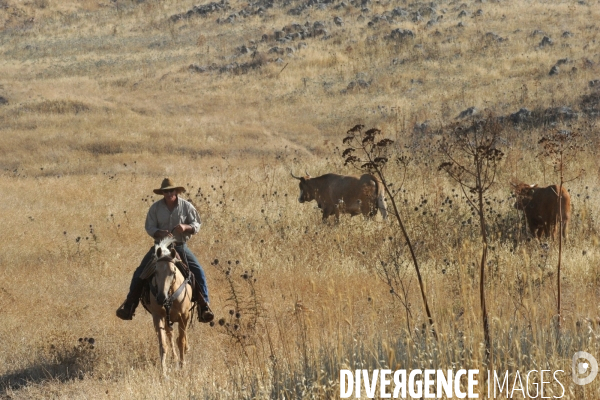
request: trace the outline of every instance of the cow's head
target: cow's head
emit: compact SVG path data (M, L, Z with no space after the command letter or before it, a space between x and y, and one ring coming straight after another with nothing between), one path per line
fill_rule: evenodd
M533 198L534 191L538 186L537 184L531 185L523 183L518 183L516 184L512 183L513 189L516 196L516 200L513 208L520 210L524 210Z
M299 184L300 194L298 200L300 203L309 202L315 199L315 194L313 189L310 184L310 176L307 172L305 177L297 177L291 172L292 177L299 180Z

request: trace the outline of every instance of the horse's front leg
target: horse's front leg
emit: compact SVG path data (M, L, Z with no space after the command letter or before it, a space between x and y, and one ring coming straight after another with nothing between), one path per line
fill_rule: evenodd
M162 372L166 378L166 362L167 338L168 334L165 325L165 319L159 316L153 316L153 320L158 339L160 360ZM171 334L168 338L170 339Z
M187 336L187 328L189 321L189 314L187 315L182 315L180 320L178 324L179 335L177 341L179 349L179 362L181 369L185 364L185 353L188 349Z
M170 351L171 349L173 356L174 360L175 359L177 358L177 352L175 343L173 339L173 329L171 325L171 327L167 326L166 329L167 339Z

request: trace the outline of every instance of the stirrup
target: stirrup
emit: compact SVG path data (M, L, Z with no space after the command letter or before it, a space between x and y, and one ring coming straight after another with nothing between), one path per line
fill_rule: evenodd
M117 317L123 320L132 320L132 319L134 315L134 305L132 304L127 304L127 301L126 301L117 309L116 314Z
M214 315L207 303L206 305L202 306L199 307L198 312L198 318L199 322L204 323L208 323L214 320Z

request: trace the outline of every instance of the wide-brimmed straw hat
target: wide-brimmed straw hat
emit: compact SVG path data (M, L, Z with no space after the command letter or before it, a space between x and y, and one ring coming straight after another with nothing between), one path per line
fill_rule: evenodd
M163 194L164 189L165 190L169 190L176 189L178 194L179 193L183 193L187 190L182 186L176 186L170 178L166 178L162 181L160 189L155 189L152 191L156 194Z

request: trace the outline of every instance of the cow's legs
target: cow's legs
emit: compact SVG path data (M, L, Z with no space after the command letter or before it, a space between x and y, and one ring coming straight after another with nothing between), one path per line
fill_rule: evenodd
M360 202L359 206L360 208L360 212L363 216L368 217L373 217L376 215L377 209L369 200L369 202L365 201L366 202ZM357 213L353 215L357 215L359 213Z
M559 229L559 225L557 224L551 224L553 225L549 225L548 230L549 230L548 234L551 235L552 239L555 240L557 239L557 232Z
M384 220L387 220L388 215L387 213L387 209L385 201L385 198L382 193L377 198L377 207L381 213Z
M547 223L543 225L543 233L544 237L548 238L553 240L556 239L556 234L555 236L556 230L556 226L555 224L551 224Z
M334 213L331 206L325 206L323 209L323 222L326 222L329 216L333 214Z
M339 205L335 205L334 207L335 221L337 223L339 223L339 219L340 213Z
M527 224L529 228L531 234L534 238L538 238L538 240L541 233L541 232L535 220L528 218L527 220Z

